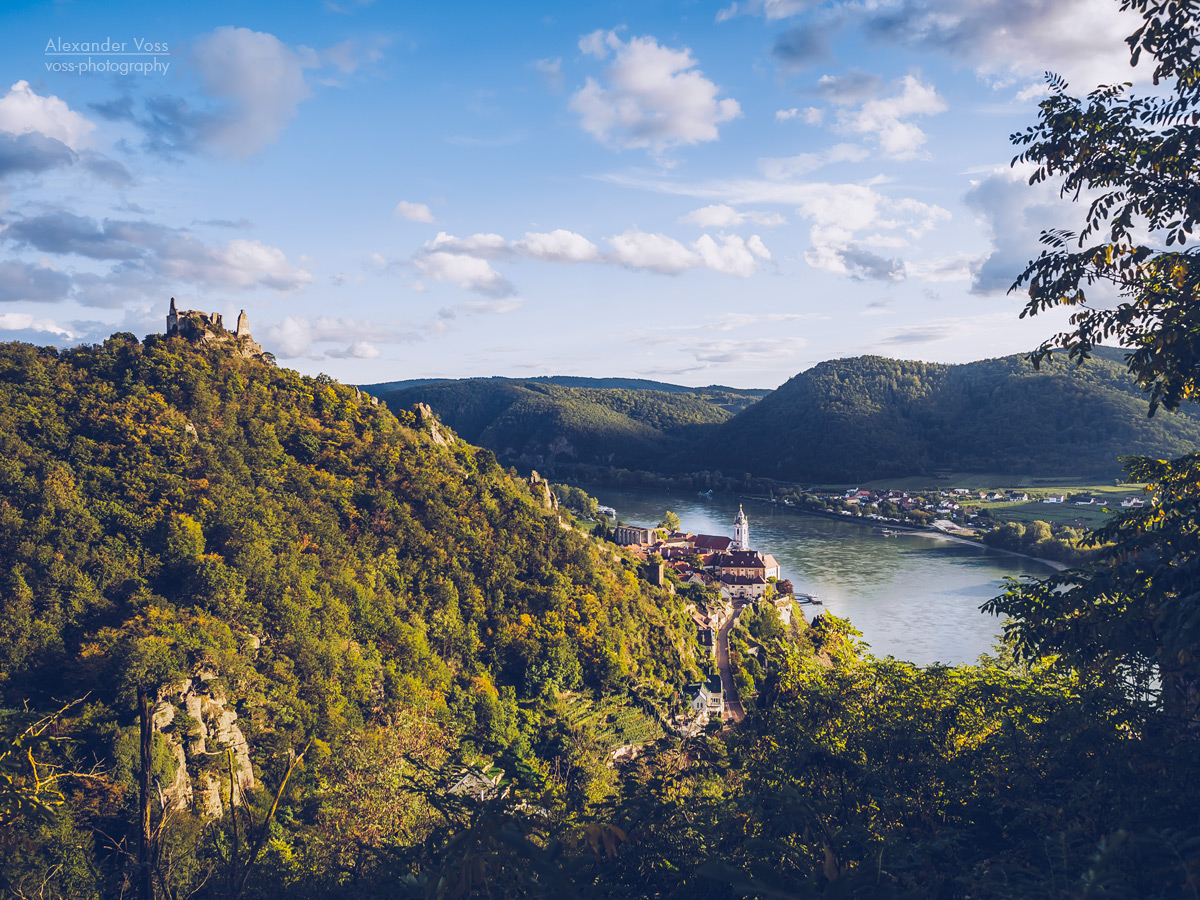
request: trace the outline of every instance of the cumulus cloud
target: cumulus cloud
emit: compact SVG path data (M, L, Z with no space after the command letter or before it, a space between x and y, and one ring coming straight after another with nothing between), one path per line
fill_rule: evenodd
M580 117L582 128L601 142L617 148L645 148L659 155L676 146L718 140L719 126L743 115L739 103L731 98L718 98L720 88L700 71L689 49L673 49L659 44L653 37L633 37L623 42L614 31L597 31L580 39L580 50L598 59L614 58L605 71L605 83L589 76L583 88L572 95L569 106Z
M0 313L0 331L24 331L45 334L50 334L68 340L78 337L76 333L53 320L48 318L40 318L28 313Z
M278 356L289 359L303 357L319 358L324 355L340 358L370 359L380 356L379 343L410 343L422 340L422 336L417 330L392 323L385 323L341 317L320 316L312 319L299 316L288 316L267 327L264 338ZM346 345L315 352L313 344L328 344Z
M428 205L420 203L411 202L402 200L398 202L393 212L393 217L406 219L410 221L425 223L432 223L434 218Z
M518 254L531 258L545 261L573 263L598 261L601 255L595 244L578 234L564 229L557 229L548 233L527 233L523 240L515 242L512 247Z
M78 157L66 144L38 133L31 133L18 135L0 132L0 178L17 173L36 173L53 168L72 165Z
M825 30L807 25L789 29L777 38L771 48L772 55L779 60L785 70L798 70L829 58L831 53L828 36Z
M947 209L910 198L892 198L869 184L845 184L780 180L739 179L692 184L661 179L646 180L628 176L608 176L609 181L679 195L723 200L726 204L784 204L794 207L797 214L810 221L810 246L803 258L815 268L849 277L894 280L905 277L917 277L934 269L875 253L871 247L906 247L951 217Z
M154 290L165 281L228 289L249 289L264 287L280 292L293 292L312 281L310 273L288 261L283 251L256 240L234 239L220 245L207 244L186 231L146 221L96 220L59 210L38 216L14 220L3 234L3 239L47 254L79 256L95 260L114 261L118 264L108 278L86 274L75 277L76 288L98 292L94 301L81 294L80 301L108 305L107 298L99 296L106 288L127 287Z
M75 151L84 150L96 125L69 108L67 104L56 96L43 97L34 92L27 81L22 80L15 83L6 95L0 98L0 131L16 135L36 133L60 142Z
M714 204L694 210L681 217L679 221L709 228L734 228L749 222L762 226L771 227L786 224L786 220L781 214L750 210L742 212L724 204Z
M946 103L938 94L933 86L922 82L913 75L906 75L893 85L895 90L887 96L867 100L857 109L839 111L836 129L844 133L866 136L876 142L884 156L896 159L913 159L922 156L921 148L927 137L918 126L907 120L913 117L939 114L947 109Z
M631 230L608 239L612 248L611 261L630 268L650 270L666 274L676 274L690 269L703 268L722 273L746 277L757 271L762 263L771 259L770 253L756 234L747 239L732 235L724 236L719 243L706 233L688 247L667 235Z
M442 250L431 250L420 254L414 259L414 263L424 276L436 281L457 283L460 288L495 297L507 297L516 293L515 287L489 264L485 259L465 253L455 253Z
M1128 48L1123 39L1140 25L1140 19L1107 0L886 0L864 8L868 33L888 43L903 43L954 57L973 67L978 74L998 84L1038 77L1047 69L1058 72L1083 92L1098 84L1118 82L1150 78L1148 69L1138 73L1130 68Z
M490 261L520 259L566 264L592 263L613 265L674 275L691 269L703 269L747 278L772 258L758 234L745 238L725 234L719 240L706 234L687 245L662 233L647 233L635 228L606 239L610 249L606 252L583 236L565 229L550 232L525 234L523 238L509 241L497 234L481 233L461 238L441 232L414 256L413 263L422 274L434 280L457 283L461 288L497 298L514 295L517 289L491 265ZM761 215L770 222L774 214L744 214ZM744 215L730 209L735 217Z
M1056 221L1063 221L1067 206L1050 184L1028 185L1028 167L997 169L974 182L963 199L977 214L991 237L991 251L973 266L972 292L982 294L1002 293L1008 290L1029 261L1038 255L1042 249L1038 239L1041 231Z
M197 151L241 160L255 155L274 143L298 112L300 104L311 95L310 78L318 78L317 70L331 66L343 73L354 71L362 60L377 59L381 52L378 43L364 47L346 41L321 52L302 46L290 47L272 34L226 25L198 39L189 59L200 78L204 98L196 104L172 94L147 97L140 113L129 96L90 107L108 120L133 122L143 130L145 149L169 157Z
M352 343L343 349L332 349L325 352L328 357L347 359L372 359L380 356L380 349L375 345L363 339Z
M318 64L312 51L295 51L273 35L244 28L224 26L197 42L192 58L201 75L205 92L225 102L225 106L204 124L204 141L219 151L238 158L253 156L274 142L287 124L296 115L299 104L311 94L302 71Z
M66 298L72 285L68 274L46 266L17 260L0 261L0 303L21 302L56 302Z

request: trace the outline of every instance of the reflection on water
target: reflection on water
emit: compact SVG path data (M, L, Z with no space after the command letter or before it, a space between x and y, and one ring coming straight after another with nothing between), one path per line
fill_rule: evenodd
M990 650L1003 625L999 619L979 613L980 604L1002 592L1004 577L1049 574L1050 568L1035 561L932 537L904 534L887 538L875 527L800 514L768 503L746 502L752 548L774 555L798 592L815 593L830 612L850 619L877 655L891 655L923 664L972 662L982 653ZM613 506L622 521L643 526L656 525L667 508L678 514L684 528L693 532L730 535L739 500L727 495L704 500L692 494L626 491L597 487L589 489L603 504Z

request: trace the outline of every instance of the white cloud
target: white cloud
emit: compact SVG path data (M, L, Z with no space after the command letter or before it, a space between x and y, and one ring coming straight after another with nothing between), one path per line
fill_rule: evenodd
M1123 11L1109 0L882 0L857 8L865 12L869 32L887 43L905 43L951 56L974 68L977 74L999 85L1039 78L1046 69L1060 73L1081 93L1099 84L1150 79L1149 66L1131 69L1125 38L1142 23L1136 14Z
M371 359L379 357L381 352L377 346L365 340L359 340L352 343L343 349L333 349L326 351L326 355L333 358L352 359Z
M596 245L579 234L562 229L547 233L527 233L523 240L515 242L512 246L517 253L527 257L546 261L571 263L600 261L600 253Z
M395 324L339 317L320 316L312 319L298 316L288 316L267 327L264 340L280 358L323 357L370 359L380 356L379 343L395 344L422 341L422 335L414 329ZM330 344L347 345L320 351L314 349L313 344Z
M781 109L776 111L775 118L778 121L787 121L798 118L807 124L812 125L817 125L821 124L824 118L824 110L816 107L807 107L802 109L798 108Z
M758 234L745 238L725 234L718 240L706 234L687 245L666 235L633 229L607 239L612 250L605 253L584 236L564 229L542 233L528 232L521 240L507 241L501 235L480 233L462 239L442 231L413 257L413 262L424 275L434 280L457 283L464 289L499 298L510 297L517 290L490 264L489 260L523 259L564 264L595 263L674 274L693 269L702 269L743 277L749 277L772 258ZM776 214L754 214L760 216L772 222Z
M922 156L921 148L927 137L917 125L905 120L915 116L932 115L945 111L947 107L932 85L923 83L912 75L906 75L895 84L899 91L888 96L867 100L856 110L839 111L836 128L843 133L865 135L874 139L885 156L896 159L913 159Z
M20 80L13 85L7 94L0 98L0 130L16 135L38 133L59 141L77 152L87 146L90 137L96 126L81 115L71 110L67 104L56 96L41 96L34 92L27 81Z
M434 218L428 205L420 203L411 202L402 200L398 202L393 212L394 218L401 218L416 222L427 223L434 223Z
M507 297L515 293L515 288L484 259L464 253L454 253L441 250L433 250L417 255L414 262L423 275L432 280L457 283L461 288L496 297Z
M0 313L0 330L9 331L22 330L53 334L68 340L79 336L51 319L45 318L38 318L28 313Z
M757 271L763 262L771 260L770 253L756 234L745 240L735 235L724 236L719 243L707 234L702 236L689 247L664 234L631 230L608 239L612 248L611 261L635 269L646 269L666 274L675 274L691 269L703 268L722 273L746 277Z
M975 264L971 292L985 294L1006 292L1028 263L1043 249L1038 240L1041 230L1072 219L1069 204L1058 197L1055 188L1046 182L1036 185L1028 185L1029 166L1020 166L1013 168L997 168L985 177L972 182L972 186L964 198L968 206L975 210L990 235L992 245L989 253Z
M733 228L748 222L761 226L772 227L786 224L786 220L781 214L756 211L741 212L726 204L716 204L694 210L679 218L680 222L690 223L707 228Z
M226 26L218 28L197 43L192 58L203 79L203 87L208 94L226 101L226 107L215 115L206 117L200 130L202 140L213 149L237 158L253 156L275 141L310 93L303 70L320 64L316 54L306 48L293 50L271 34Z
M732 98L718 99L719 87L703 75L689 49L676 50L659 44L653 37L634 37L625 43L613 31L593 33L580 40L580 49L598 59L606 59L611 50L615 58L606 70L607 86L591 77L571 98L569 108L581 117L581 127L600 141L618 148L646 148L659 155L672 147L718 140L720 125L742 116L741 106Z
M581 235L563 228L546 233L527 232L523 239L509 242L500 235L492 233L479 233L463 239L441 232L426 245L426 249L465 254L485 259L497 260L516 256L550 262L571 263L600 261L601 255L597 246Z

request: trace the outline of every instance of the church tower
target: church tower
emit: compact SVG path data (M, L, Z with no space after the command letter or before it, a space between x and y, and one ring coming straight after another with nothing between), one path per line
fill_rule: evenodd
M739 512L735 520L734 527L734 538L730 550L750 550L748 520L740 504L739 506Z
M176 307L175 298L172 297L170 301L170 308L167 317L167 335L175 334L178 330L178 316Z

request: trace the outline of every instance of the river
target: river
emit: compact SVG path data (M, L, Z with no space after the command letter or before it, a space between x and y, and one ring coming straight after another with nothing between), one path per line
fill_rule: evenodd
M991 650L1002 628L1002 621L979 611L980 604L1003 591L1004 577L1043 576L1052 571L1048 564L920 534L883 535L879 527L812 516L763 502L748 501L743 504L749 521L751 548L774 555L782 567L782 577L791 580L797 592L817 595L831 613L849 619L878 656L890 655L924 665L938 661L950 664L974 662L980 654ZM586 488L604 505L613 506L622 522L653 527L668 508L680 517L683 529L696 533L731 535L740 500L728 494L702 499L693 494L658 491L626 491L595 486ZM805 607L806 615L812 616L820 607Z

